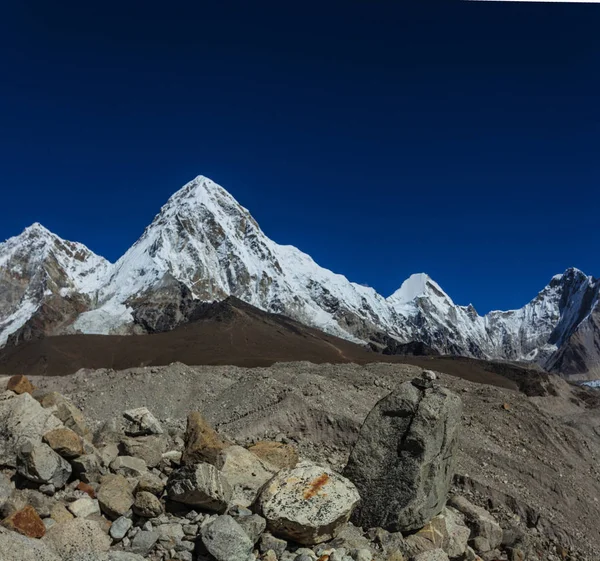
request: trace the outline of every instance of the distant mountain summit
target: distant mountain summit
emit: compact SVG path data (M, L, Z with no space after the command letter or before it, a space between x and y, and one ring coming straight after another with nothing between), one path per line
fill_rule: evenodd
M292 246L279 245L265 235L250 214L226 190L201 175L173 195L138 240L114 265L77 243L65 241L36 223L21 234L0 245L0 345L44 335L81 332L98 334L167 331L192 319L199 302L220 301L232 295L265 311L283 314L329 333L386 351L416 341L439 353L503 360L536 362L568 374L600 374L600 281L573 268L556 277L530 302L518 310L491 312L481 317L472 306L457 306L435 281L423 273L412 275L387 299L372 289L355 283L316 264L311 257Z

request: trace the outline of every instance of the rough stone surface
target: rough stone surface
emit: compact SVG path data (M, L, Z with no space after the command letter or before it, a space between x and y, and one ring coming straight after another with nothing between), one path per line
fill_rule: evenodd
M139 478L147 472L147 467L145 461L139 458L127 456L118 456L110 465L111 470L116 473L128 477Z
M262 553L266 553L269 551L273 551L276 555L277 559L281 558L286 550L288 545L286 541L282 539L277 538L271 534L266 532L260 536L259 543L259 551Z
M232 489L227 481L214 466L205 463L186 466L175 471L170 475L167 485L167 491L169 498L175 501L190 505L204 508L208 510L221 513L225 511L232 496Z
M182 457L182 464L187 465L203 462L214 464L220 452L231 444L222 439L199 412L193 412L188 415L187 422L187 426L184 439L185 443L185 448Z
M464 515L467 523L473 529L473 539L482 538L488 543L488 548L481 547L480 551L486 551L493 550L501 544L503 536L503 532L501 527L491 514L486 510L473 504L464 497L460 496L453 496L449 501L449 505Z
M249 515L251 516L234 517L236 521L244 530L254 545L257 541L266 528L266 520L262 517L256 514Z
M25 393L31 394L35 390L33 385L26 376L22 375L15 375L10 378L7 384L6 389L11 391L19 395Z
M299 460L298 452L293 445L272 441L260 441L249 447L248 450L255 454L262 460L271 466L280 469L292 468L296 466Z
M100 513L100 507L98 501L88 497L84 498L78 499L68 505L68 510L76 517L82 518L86 518L89 516Z
M6 475L0 473L0 510L6 502L12 495L14 491L14 485Z
M31 506L26 506L26 507L14 513L3 521L3 523L7 528L11 529L31 538L42 538L45 534L45 527L43 522L36 510Z
M44 539L61 557L68 559L77 555L89 553L108 551L111 543L109 536L103 531L102 527L98 522L81 518L76 518L62 523L58 523L49 529Z
M274 473L258 456L240 446L232 445L223 450L217 457L215 465L224 476L232 487L233 493L231 501L236 504L247 507L253 503L263 485L273 477Z
M125 477L118 475L109 475L104 478L97 493L98 500L103 513L110 519L114 519L118 518L127 512L132 506L134 502L134 497L132 493L130 484Z
M154 494L155 495L161 495L165 488L165 482L159 477L154 474L150 473L145 473L139 480L137 488L137 491L146 491Z
M130 436L140 436L163 433L163 429L161 425L154 415L145 407L133 409L124 412L123 416L125 420L124 425L125 433Z
M74 458L84 454L83 444L80 436L70 429L66 428L59 428L48 432L43 437L43 441L47 444L57 453L63 457L68 458Z
M62 488L69 478L72 472L71 465L64 459L55 452L45 443L26 442L21 448L18 454L18 472L26 478L37 483L50 483L57 489Z
M166 451L167 443L165 438L159 435L153 435L134 438L125 438L121 443L122 450L123 455L128 456L135 457L143 460L150 469L156 466L162 461L162 454Z
M218 561L247 561L253 549L253 543L244 530L235 520L234 518L228 515L224 515L218 517L212 522L204 526L201 531L201 536L203 544L213 557Z
M454 472L455 462L455 451L461 419L462 403L457 395L424 379L417 379L400 385L398 389L377 403L365 420L344 472L345 476L355 483L363 499L352 520L357 524L366 528L381 527L393 531L407 531L419 529L443 509Z
M282 470L264 487L257 501L259 512L266 518L268 527L273 534L302 544L313 545L333 538L338 528L347 521L360 499L357 489L350 481L329 469L309 464L301 464L294 469Z
M44 409L30 394L27 393L0 401L0 442L0 455L3 465L16 468L17 462L17 456L20 449L27 441L40 442L44 434L53 429L63 427L62 423L49 411Z
M86 422L83 414L71 401L61 394L57 392L51 392L42 396L40 400L41 405L51 411L54 416L61 420L64 425L72 430L79 435L85 438L89 438L91 434Z
M45 543L38 539L32 539L13 531L0 527L0 561L64 561Z
M123 516L121 516L113 522L109 531L111 537L118 541L124 538L131 527L133 523L131 519Z
M73 519L73 514L69 512L65 506L61 503L56 503L51 510L50 516L54 521L58 523L65 522L69 520Z
M131 548L133 552L144 556L152 549L160 537L158 533L153 531L142 531L137 533L133 539L131 544Z
M133 511L139 516L147 518L154 518L159 516L162 514L163 510L161 503L157 497L149 492L141 491L137 493L133 507Z
M414 556L413 561L449 561L449 557L444 550L438 548L430 551L421 553Z

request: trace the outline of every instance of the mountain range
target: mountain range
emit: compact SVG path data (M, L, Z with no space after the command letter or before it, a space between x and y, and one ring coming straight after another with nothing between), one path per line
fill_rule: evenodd
M408 343L418 342L439 353L487 359L532 362L560 374L591 379L600 377L600 280L573 268L553 277L535 298L518 310L496 311L480 316L472 306L457 306L435 281L423 273L410 276L395 293L385 299L373 289L355 283L318 265L312 258L295 247L277 244L266 236L252 217L227 191L206 177L198 176L173 195L132 247L114 265L79 243L66 241L37 223L0 245L0 346L11 345L40 336L77 333L98 334L136 334L168 331L193 319L196 308L204 302L220 301L232 296L268 312L280 314L352 342L367 344L374 350L393 353Z

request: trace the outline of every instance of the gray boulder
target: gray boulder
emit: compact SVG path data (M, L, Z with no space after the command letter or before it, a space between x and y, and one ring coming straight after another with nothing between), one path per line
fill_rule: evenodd
M155 434L163 434L163 430L161 425L159 422L145 406L137 409L128 410L123 413L124 420L124 429L126 434L130 436L141 436Z
M121 516L114 521L111 526L109 531L110 535L114 540L118 541L124 538L131 527L133 523L131 519L125 516Z
M357 486L362 500L354 515L353 522L365 528L380 527L392 531L409 531L421 528L434 516L440 513L444 507L455 467L455 453L462 412L462 402L457 395L427 379L421 378L402 384L392 393L378 402L367 416L343 474Z
M81 518L75 518L71 520L56 524L49 529L43 540L55 550L63 559L68 560L83 554L108 551L111 544L111 540L109 536L105 534L101 526L98 522Z
M141 555L145 555L153 549L160 536L157 532L151 531L142 531L137 533L133 539L131 544L131 548L133 552Z
M9 500L13 493L15 489L14 485L8 477L0 472L0 510L5 503Z
M214 466L206 463L200 463L183 467L172 472L167 483L167 494L171 500L221 513L225 511L232 496L232 489L227 481Z
M46 543L39 540L26 537L16 532L0 527L0 561L63 561Z
M479 551L490 551L495 549L501 544L503 537L503 531L501 527L492 515L486 510L473 504L464 497L456 495L450 499L449 504L465 516L467 524L473 529L472 538L477 540Z
M0 425L2 429L0 433L0 454L3 466L16 467L18 454L23 444L29 441L36 443L41 442L43 435L51 430L63 427L63 423L53 415L51 411L44 409L28 392L24 394L0 400Z
M247 560L253 549L254 544L241 526L236 522L234 518L228 515L224 515L218 517L212 522L204 526L201 531L201 538L204 545L211 555L218 561L247 561Z
M104 477L97 493L98 500L103 513L109 518L113 520L123 516L132 506L134 502L134 498L130 483L122 475L112 475Z
M18 472L26 478L34 482L52 484L57 489L63 488L72 473L72 469L70 464L45 443L35 443L30 441L23 444L18 454L17 463Z

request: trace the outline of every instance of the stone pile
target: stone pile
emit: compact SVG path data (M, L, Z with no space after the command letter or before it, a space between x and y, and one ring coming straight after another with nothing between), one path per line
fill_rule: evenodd
M323 561L465 561L509 559L503 548L503 531L488 512L468 502L464 497L454 497L446 504L453 464L452 459L460 417L460 399L434 383L431 373L403 385L378 404L366 420L344 474L302 460L291 443L260 441L246 448L221 437L198 412L190 413L183 438L165 430L148 408L131 409L92 432L81 412L65 397L56 393L44 394L34 389L26 378L14 379L0 396L0 506L3 522L0 532L0 561ZM512 548L510 560L520 559L518 548Z

